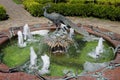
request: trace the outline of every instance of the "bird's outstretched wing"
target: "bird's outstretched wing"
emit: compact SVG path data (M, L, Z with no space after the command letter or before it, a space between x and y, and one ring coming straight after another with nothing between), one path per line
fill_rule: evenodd
M62 15L60 15L60 19L64 24L73 28L76 32L81 34L85 36L89 36L89 34L83 27L79 27L70 20L65 17Z

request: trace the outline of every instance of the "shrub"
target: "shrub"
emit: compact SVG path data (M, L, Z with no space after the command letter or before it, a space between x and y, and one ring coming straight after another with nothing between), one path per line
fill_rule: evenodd
M114 18L114 20L120 21L120 7L118 7L116 8L114 7L114 11L112 12L112 15L109 15L109 16L112 16L112 18ZM113 14L115 14L113 15ZM115 16L115 17L114 17Z
M52 0L53 3L58 3L63 2L61 3L65 3L69 0Z
M94 6L93 15L94 17L103 18L103 17L106 18L106 15L105 6L102 6L96 5Z
M57 4L51 3L51 6L48 10L49 13L54 12L56 12L61 14L65 16L83 16L87 17L91 16L101 18L113 20L117 20L120 21L120 7L118 7L107 5L103 5L91 4L93 3L89 4L80 4L82 3L75 4L71 4L61 3ZM34 16L43 16L43 12L42 10L43 6L47 6L45 4L41 4L37 2L36 2L33 0L28 0L28 1L26 0L26 2L24 2L24 5L27 10Z
M52 0L35 0L33 1L37 2L41 4L44 4L52 2Z
M111 6L105 5L94 5L93 14L92 16L95 17L107 19L120 21L120 8L118 7Z
M99 4L110 5L112 5L119 6L120 2L120 0L97 0L98 5Z
M8 17L5 10L3 6L0 5L0 21L3 20L7 19Z
M91 14L91 12L93 4L86 4L88 5L80 4L66 4L60 3L58 4L51 4L51 6L48 10L49 13L54 12L60 13L61 14L65 16L90 16ZM86 9L87 9L87 10L86 11Z
M73 4L80 3L84 3L86 1L84 0L70 0L67 2Z
M36 16L42 16L43 14L43 13L42 9L43 5L38 3L39 2L35 2L34 0L27 0L23 2L24 6L31 14L31 15Z

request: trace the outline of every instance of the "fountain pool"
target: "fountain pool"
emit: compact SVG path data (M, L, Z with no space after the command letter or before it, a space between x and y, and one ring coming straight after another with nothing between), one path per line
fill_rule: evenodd
M60 54L54 54L50 51L50 47L47 44L43 43L44 39L44 36L36 35L33 36L35 40L36 39L40 41L32 42L27 42L27 46L23 48L18 47L17 42L17 40L11 40L10 43L6 44L6 47L2 48L1 54L2 53L3 53L2 60L2 62L6 64L8 66L12 68L13 67L17 67L19 66L21 71L23 71L27 73L34 74L33 70L31 70L29 69L30 61L29 62L30 54L30 49L31 45L33 47L35 52L37 55L37 61L36 66L38 70L41 70L43 65L44 65L43 60L42 62L41 56L45 55L46 54L48 55L50 59L50 63L49 70L50 72L44 75L55 76L62 76L69 72L76 73L81 73L83 70L83 64L87 61L97 63L107 62L113 59L114 57L113 51L108 47L112 47L105 41L103 42L104 48L104 50L102 54L101 52L101 57L96 59L93 58L88 55L92 50L93 52L98 44L98 40L90 41L89 42L85 41L84 42L83 36L79 34L75 34L73 37L75 45L69 45L69 46L66 53ZM51 30L49 34L51 34L53 33Z

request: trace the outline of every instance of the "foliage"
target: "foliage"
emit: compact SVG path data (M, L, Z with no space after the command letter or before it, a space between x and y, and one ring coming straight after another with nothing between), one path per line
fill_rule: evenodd
M3 6L0 5L0 21L3 20L7 19L8 17L5 10Z
M111 5L120 6L120 0L97 0L97 4L107 5Z
M86 1L84 0L69 0L68 3L73 4L80 3L84 3Z
M61 3L57 4L51 3L51 6L48 10L49 13L54 12L60 13L61 14L65 16L78 16L89 17L89 16L101 18L113 20L120 21L120 8L118 7L106 5L89 4L80 4L82 3L72 4ZM36 2L33 0L26 0L25 2L24 0L24 5L27 10L34 16L43 16L43 12L42 10L43 6L46 6L46 4L41 4L37 2Z
M118 7L111 6L103 5L95 5L93 10L93 14L91 14L95 17L107 19L120 21L120 8Z
M68 1L69 0L52 0L53 3L57 3L64 2L64 3Z
M43 15L43 13L42 9L43 5L38 3L39 2L35 2L34 0L25 0L23 3L25 8L31 13L31 15L35 16L39 16Z
M66 3L73 4L80 3L85 4L92 3L96 4L109 5L120 6L120 0L68 0L68 2Z
M53 1L49 0L34 0L34 1L39 3L42 4L51 3Z
M81 3L84 4L92 3L96 3L97 0L69 0L68 3L73 4Z

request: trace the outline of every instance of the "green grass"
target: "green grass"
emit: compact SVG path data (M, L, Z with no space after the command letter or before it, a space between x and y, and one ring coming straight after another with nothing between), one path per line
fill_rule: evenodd
M22 4L22 0L12 0L17 4Z
M120 0L97 0L98 2L109 3L120 3Z

